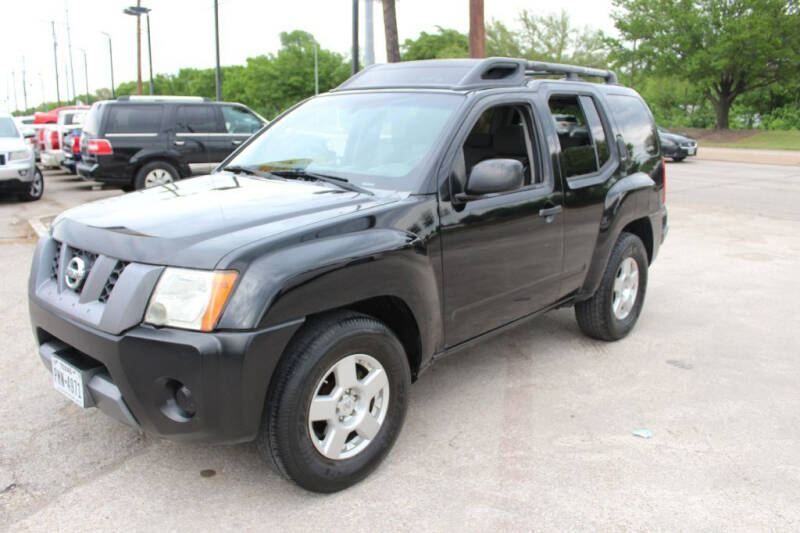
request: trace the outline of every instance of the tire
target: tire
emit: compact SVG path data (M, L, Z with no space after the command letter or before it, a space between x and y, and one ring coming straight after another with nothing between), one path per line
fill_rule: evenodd
M38 167L35 167L34 175L34 179L31 183L29 188L25 192L18 194L18 198L22 201L27 202L39 200L42 196L44 191L44 183L43 176Z
M176 181L180 179L180 174L174 166L166 161L157 160L146 163L138 170L134 180L134 188L137 190L148 188Z
M411 377L407 358L402 345L386 325L372 317L351 312L337 312L322 317L310 319L290 343L277 366L268 392L257 446L264 459L275 467L283 476L310 491L328 493L345 489L361 480L377 467L392 447L403 425ZM348 440L338 447L329 447L329 454L342 456L335 459L324 455L324 444L339 434ZM326 422L318 418L312 423L311 405L314 398L323 400L333 397L339 401L319 402L318 417L332 416ZM347 372L336 373L335 368L349 368L353 361L355 381L347 380ZM373 397L363 386L370 382L384 387ZM350 405L347 390L359 395L356 403ZM358 422L369 417L380 422L367 426ZM340 417L340 413L350 413L349 406L354 406L356 415ZM355 383L347 388L334 381L341 374L341 383ZM358 432L373 436L369 440Z
M683 157L674 157L672 158L673 162L682 162L685 158L685 156L681 156Z
M647 283L648 271L648 259L644 245L638 236L623 231L614 246L599 287L592 297L575 305L575 313L578 324L583 333L598 340L613 341L623 338L633 329L643 306ZM634 295L630 292L634 277L636 282L636 289ZM615 284L618 289L615 293Z

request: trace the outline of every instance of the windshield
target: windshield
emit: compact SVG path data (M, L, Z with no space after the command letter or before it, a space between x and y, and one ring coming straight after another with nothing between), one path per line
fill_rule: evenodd
M365 187L408 191L415 190L423 178L421 169L448 121L464 98L458 95L430 93L394 93L350 94L326 96L310 100L276 122L255 139L227 164L258 169L265 172L290 169L303 170L344 178Z
M19 137L19 133L14 122L12 118L6 117L0 117L0 137Z

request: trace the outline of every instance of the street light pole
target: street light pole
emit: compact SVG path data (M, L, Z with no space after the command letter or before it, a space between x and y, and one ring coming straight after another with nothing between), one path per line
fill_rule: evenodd
M91 105L88 81L88 67L87 54L85 49L81 49L83 53L84 57L84 67L85 79L86 95L87 99L86 101L86 105Z
M53 43L54 58L55 74L56 87L57 97L57 103L60 107L60 90L59 85L58 64L57 47L57 43L55 29L55 22L51 20Z
M218 11L218 0L214 0L214 13L215 33L216 55L215 86L216 84L216 100L221 102L222 98L221 94L222 90L222 81L221 77L220 56L219 34Z
M149 8L146 13L147 23L148 52L150 81L149 83L150 93L151 95L155 94L153 76L152 57L151 40L150 33Z
M358 0L353 0L352 43L352 74L355 75L359 70L359 57L358 34L359 25L358 22Z
M314 65L315 87L315 97L319 92L319 87L318 64L318 44L315 39L314 46Z
M28 109L27 100L27 95L25 62L25 56L22 56L22 79L23 95L24 109L26 110Z
M73 99L77 99L77 94L75 88L75 77L71 43L71 36L69 24L68 13L68 7L65 2L65 13L66 27L68 43L68 47L69 63L71 75L72 95Z
M111 82L111 88L112 98L116 98L115 89L114 76L113 57L112 44L112 40L110 34L106 32L101 32L106 36L108 40L109 50L110 70Z

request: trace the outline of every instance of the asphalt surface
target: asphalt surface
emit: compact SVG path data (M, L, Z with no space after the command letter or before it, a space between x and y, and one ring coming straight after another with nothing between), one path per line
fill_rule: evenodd
M252 445L222 447L175 444L138 433L92 410L82 411L52 388L51 379L38 359L27 317L25 287L33 242L0 238L0 296L6 315L0 326L0 527L10 530L212 530L216 529L285 530L661 530L800 530L800 350L797 313L800 296L800 169L788 166L750 165L696 160L667 166L671 233L651 271L644 313L631 336L614 344L594 341L580 335L570 310L560 310L437 364L413 386L407 422L393 451L379 469L361 484L336 495L309 494L266 469ZM36 210L114 191L59 191L59 180L69 189L76 183L48 175L48 194ZM22 206L0 202L0 220L10 220ZM639 428L652 431L650 440L632 435Z

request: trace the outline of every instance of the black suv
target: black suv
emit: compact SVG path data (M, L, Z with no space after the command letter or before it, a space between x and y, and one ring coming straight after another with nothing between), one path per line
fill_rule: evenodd
M213 174L76 207L60 215L36 247L29 287L30 314L43 363L52 370L54 386L82 407L96 406L107 414L150 433L177 440L231 443L256 440L264 458L284 475L311 490L329 492L342 489L365 477L389 451L403 424L411 382L437 360L552 309L573 305L580 329L592 338L613 342L631 332L642 310L650 267L667 232L664 165L653 118L637 92L619 85L610 71L500 58L481 60L436 60L371 66L332 91L298 104L240 147ZM569 128L559 128L554 118L575 117ZM604 85L579 80L578 75L605 78ZM566 80L537 78L566 73Z
M221 162L235 149L265 124L264 120L243 104L214 102L201 97L176 97L158 96L134 97L122 96L115 100L95 103L86 118L80 145L80 160L77 164L77 172L81 177L127 188L142 189L171 182L199 173L207 173Z

